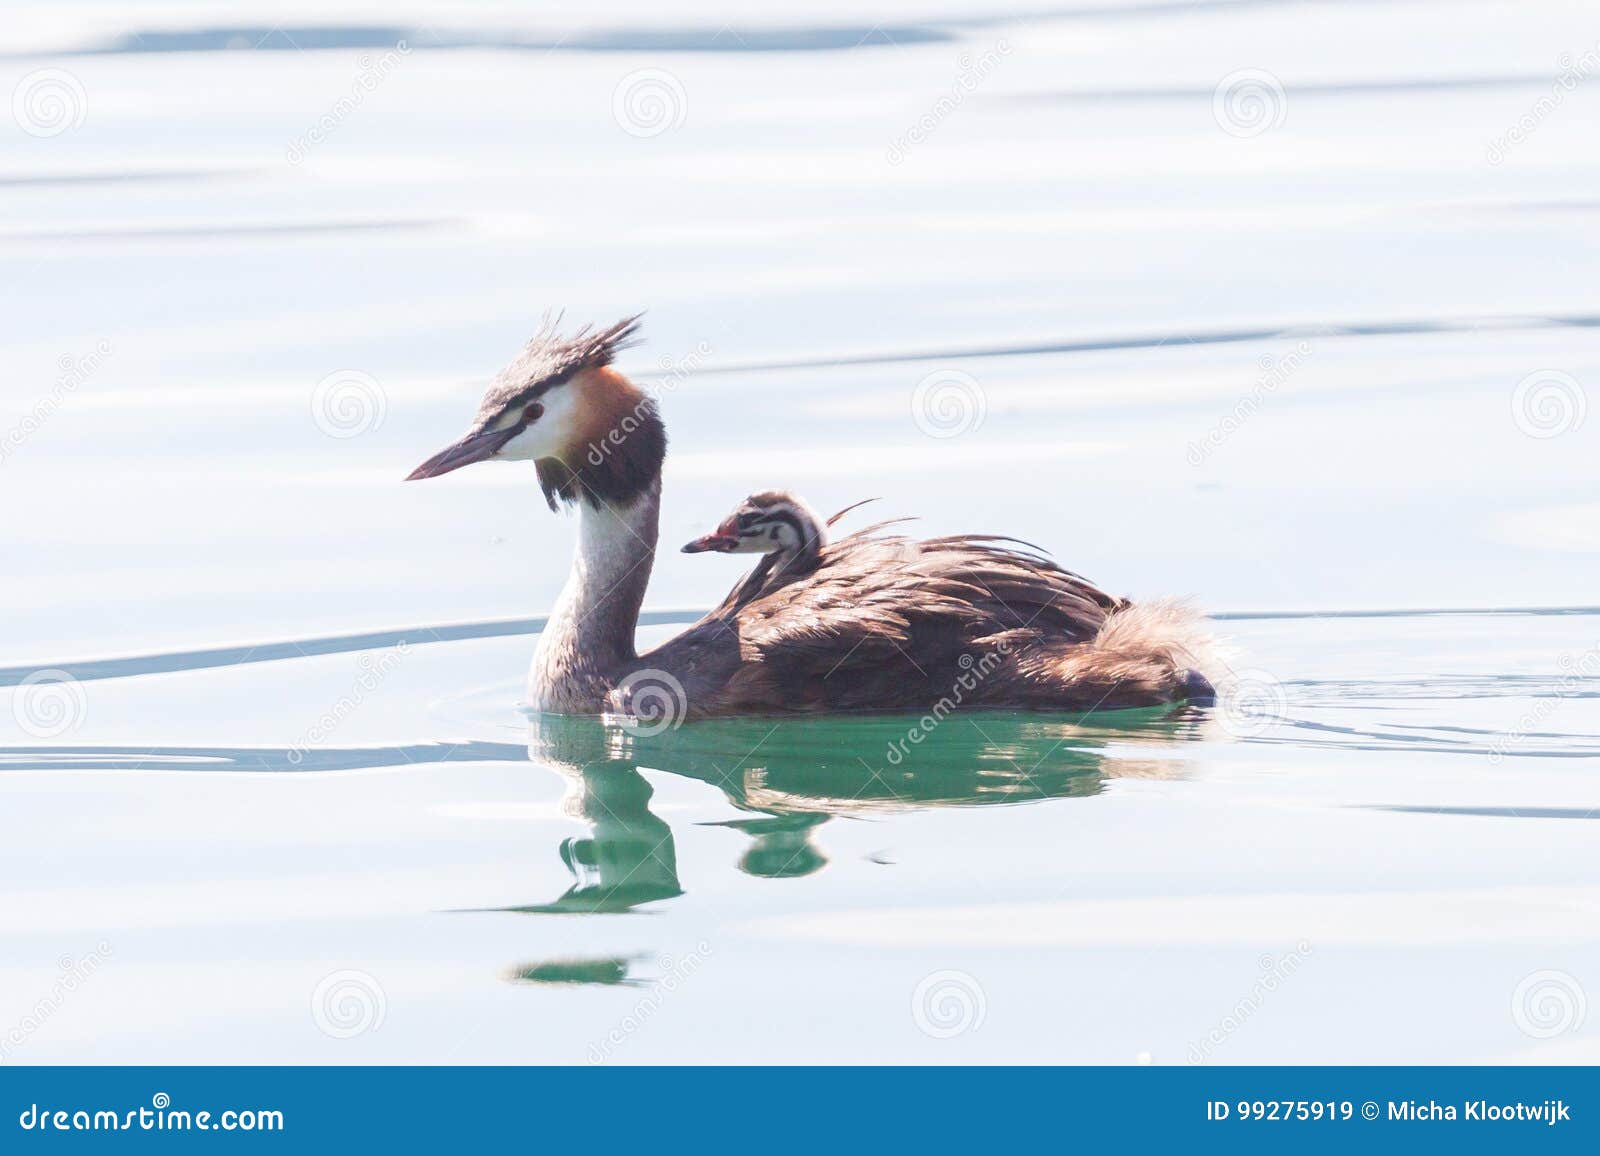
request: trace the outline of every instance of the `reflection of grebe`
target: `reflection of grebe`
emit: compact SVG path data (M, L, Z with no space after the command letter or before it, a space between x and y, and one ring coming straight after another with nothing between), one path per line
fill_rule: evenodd
M628 736L590 719L551 717L536 722L530 737L529 757L564 774L569 782L562 810L570 817L589 826L589 835L567 838L560 844L559 855L575 880L564 894L549 903L516 907L509 910L536 913L618 912L681 894L672 828L648 809L653 790L628 752Z
M752 838L739 863L747 874L771 878L811 875L828 863L813 836L833 816L861 817L914 808L1007 804L1095 794L1106 777L1178 777L1181 761L1109 757L1102 748L1115 739L1162 746L1180 742L1199 725L1194 712L1181 709L1118 726L1081 726L1035 714L988 714L951 717L899 767L888 766L883 752L917 720L894 716L709 721L654 735L632 734L619 725L585 717L538 715L530 722L529 758L568 777L565 811L590 827L587 835L564 840L559 853L575 879L572 888L554 901L508 909L532 913L617 912L681 894L674 833L649 807L653 791L640 769L691 778L716 787L747 817L707 824L739 830Z
M1134 605L1063 569L1031 547L985 534L917 540L863 530L824 547L811 571L747 601L731 599L689 630L642 656L635 651L635 633L658 538L661 478L667 438L653 400L611 367L614 357L636 331L635 319L599 331L583 330L564 340L547 325L492 383L466 436L417 467L411 478L431 478L482 460L532 460L550 506L577 505L581 538L568 583L539 641L530 673L529 700L537 710L569 714L636 713L635 683L675 688L689 717L885 710L926 710L941 699L980 655L993 655L995 665L965 694L964 706L1048 710L1134 707L1211 697L1210 685L1197 669L1203 639L1193 615L1170 603Z

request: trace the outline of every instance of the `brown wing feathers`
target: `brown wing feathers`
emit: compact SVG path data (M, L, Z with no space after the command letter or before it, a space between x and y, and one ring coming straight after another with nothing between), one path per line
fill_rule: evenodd
M703 669L723 672L689 700L695 714L786 712L797 710L925 710L964 682L964 704L1024 708L1120 706L1171 700L1184 671L1145 646L1100 645L1108 620L1131 606L1055 563L1029 543L994 535L950 536L921 541L881 532L904 518L866 527L825 547L814 570L791 581L759 590L747 580L702 623L657 652L662 660L682 648ZM986 655L997 656L976 685L965 675Z

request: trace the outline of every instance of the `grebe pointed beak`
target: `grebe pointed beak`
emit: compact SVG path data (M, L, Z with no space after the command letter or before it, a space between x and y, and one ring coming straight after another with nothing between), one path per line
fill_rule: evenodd
M522 430L520 425L501 430L492 430L471 434L429 458L407 475L406 481L436 477L472 463L489 459Z
M682 548L683 553L694 553L711 551L718 552L730 552L739 540L735 537L712 533L685 544Z
M716 531L689 542L682 547L683 553L714 552L731 552L738 544L739 540L733 519L729 519L720 524Z

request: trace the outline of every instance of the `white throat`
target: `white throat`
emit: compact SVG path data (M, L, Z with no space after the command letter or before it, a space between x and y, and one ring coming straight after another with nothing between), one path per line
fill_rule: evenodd
M537 645L530 670L528 691L530 707L542 711L579 714L597 713L604 709L606 693L636 657L635 636L639 612L652 568L659 527L660 479L630 503L591 505L588 501L578 502L579 535L569 577Z

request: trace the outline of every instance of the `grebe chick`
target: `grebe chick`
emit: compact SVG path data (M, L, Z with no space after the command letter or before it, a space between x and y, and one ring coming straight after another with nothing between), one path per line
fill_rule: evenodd
M684 545L681 552L759 553L776 559L776 569L785 569L797 565L802 568L813 568L826 542L826 531L822 522L810 507L795 495L782 491L766 491L750 495L710 533Z
M758 553L764 556L724 600L723 606L739 606L815 569L827 542L826 526L803 500L785 491L762 491L749 496L711 532L684 545L681 552ZM837 515L826 524L830 525L841 515Z

